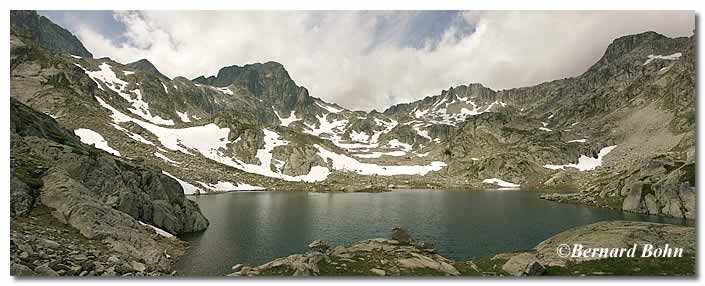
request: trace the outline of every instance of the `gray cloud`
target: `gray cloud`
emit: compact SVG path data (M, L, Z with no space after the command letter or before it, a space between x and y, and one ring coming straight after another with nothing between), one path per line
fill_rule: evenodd
M530 85L580 74L598 59L612 40L620 36L652 30L672 37L692 35L694 27L694 13L689 11L589 11L523 12L501 11L468 12L444 14L436 21L421 12L282 12L145 11L141 12L114 12L114 18L125 26L124 41L115 42L87 23L75 23L72 28L87 47L98 57L107 56L123 63L147 57L166 75L191 77L215 74L221 66L274 60L283 64L297 83L307 87L312 95L354 109L383 109L389 105L419 99L455 85L478 82L495 89L503 89ZM414 37L414 31L432 31L430 36ZM445 23L439 27L426 27L439 22Z

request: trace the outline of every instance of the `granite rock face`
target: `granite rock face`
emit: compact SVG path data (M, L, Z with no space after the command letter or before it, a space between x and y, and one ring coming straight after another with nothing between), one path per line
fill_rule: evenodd
M35 11L17 10L10 11L11 27L13 32L20 34L26 34L38 42L43 47L54 52L63 53L67 53L83 57L92 57L92 55L75 36L65 29L55 24L45 17L38 15Z

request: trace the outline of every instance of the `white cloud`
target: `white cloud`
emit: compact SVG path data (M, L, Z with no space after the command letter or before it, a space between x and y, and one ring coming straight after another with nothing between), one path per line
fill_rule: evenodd
M453 25L474 25L477 31L458 40L455 31L459 26L449 26L435 47L413 48L400 46L400 32L408 26L414 12L281 12L146 11L142 12L115 12L115 18L126 25L125 43L117 44L97 33L89 25L77 25L77 35L96 57L107 56L124 63L144 58L150 59L164 74L172 77L180 75L192 78L201 75L213 75L223 66L273 61L282 63L296 82L308 88L311 95L355 109L383 109L391 104L406 102L437 94L450 86L478 82L495 89L519 87L580 74L597 61L611 41L619 36L653 30L669 36L690 36L694 28L694 14L689 11L664 11L506 12L502 11L466 12ZM379 33L380 25L384 25L384 33Z

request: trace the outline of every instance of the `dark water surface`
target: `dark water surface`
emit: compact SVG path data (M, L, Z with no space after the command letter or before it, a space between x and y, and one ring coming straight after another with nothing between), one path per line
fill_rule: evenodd
M204 232L179 236L192 243L190 249L181 259L177 268L180 275L223 275L229 273L232 265L239 263L258 265L276 258L306 251L308 243L316 239L328 240L331 245L349 244L354 241L380 237L388 238L393 227L400 226L407 228L415 239L433 242L438 253L451 259L462 260L504 252L528 249L555 234L574 227L605 220L629 220L684 224L690 223L683 220L626 213L619 211L552 202L539 199L540 193L516 191L464 191L410 190L384 193L315 193L293 192L244 192L192 197L200 206L203 213L210 221L210 227Z

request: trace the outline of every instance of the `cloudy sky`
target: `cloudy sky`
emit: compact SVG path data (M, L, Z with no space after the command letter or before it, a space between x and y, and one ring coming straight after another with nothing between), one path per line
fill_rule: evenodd
M181 76L192 78L201 75L214 75L223 66L273 61L282 63L296 82L308 88L311 95L352 109L381 110L392 104L412 101L436 94L450 86L478 82L497 90L532 85L546 81L578 75L599 59L611 41L620 36L652 30L672 37L693 35L694 13L687 11L580 11L573 12L449 11L402 12L388 11L289 12L203 11L39 11L43 15L73 32L96 57L107 57L125 63L145 58L155 64L160 71L170 77Z

